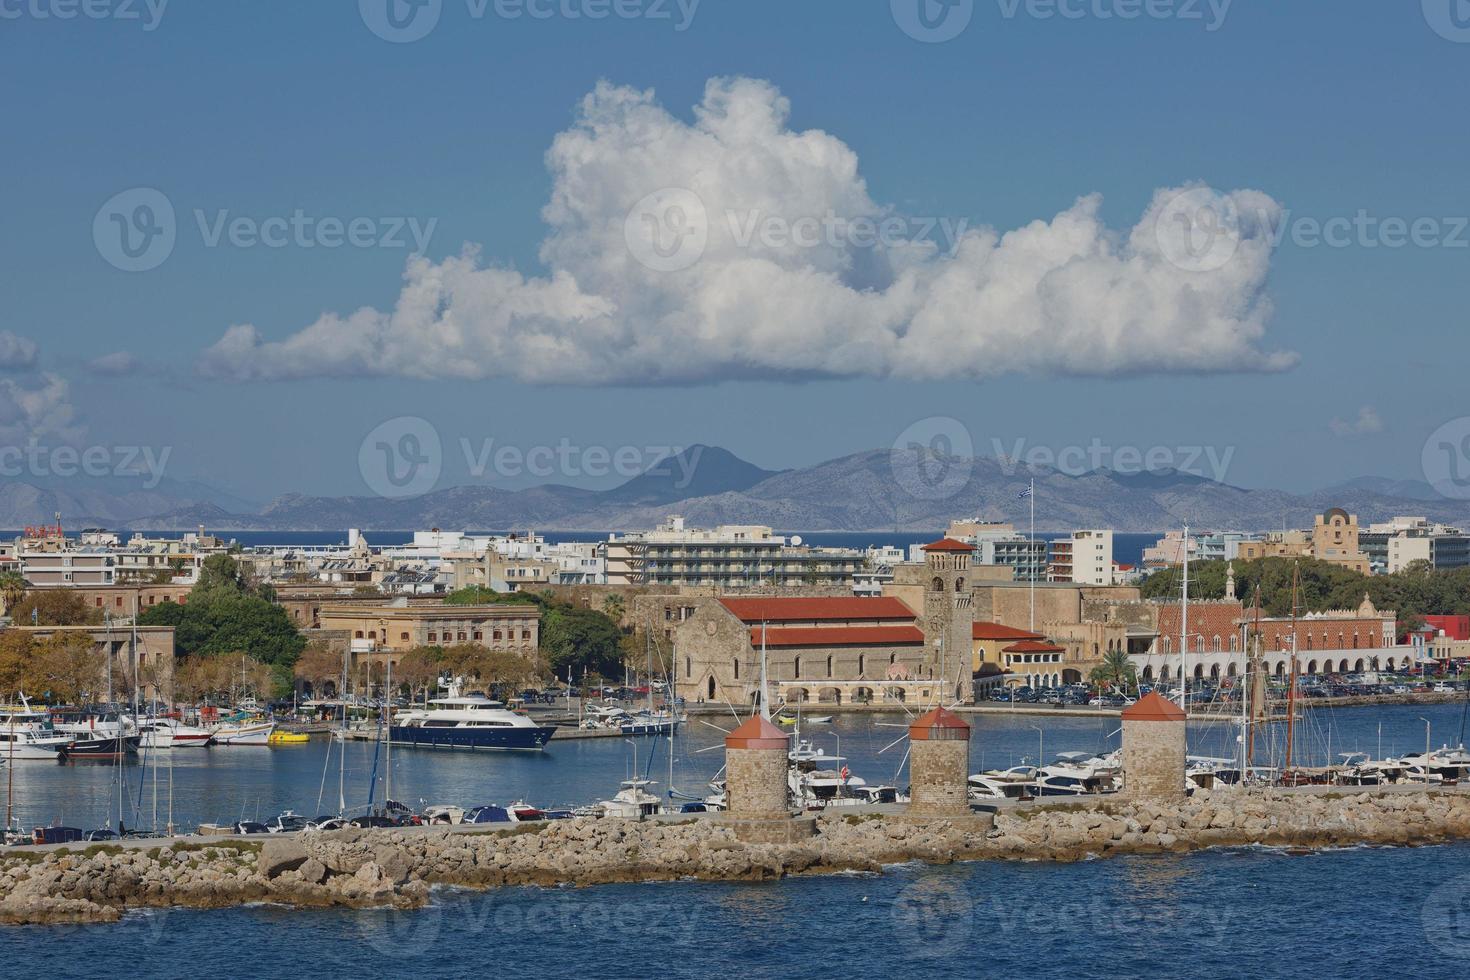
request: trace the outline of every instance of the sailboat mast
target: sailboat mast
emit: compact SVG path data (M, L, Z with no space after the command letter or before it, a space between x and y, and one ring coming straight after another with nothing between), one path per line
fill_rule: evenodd
M391 736L392 720L392 662L391 657L387 661L385 682L384 709L386 737L385 752L385 805L391 801L392 760L391 753L392 740Z
M1291 770L1294 744L1295 703L1296 699L1298 666L1297 653L1298 640L1297 633L1299 570L1299 565L1294 563L1291 602L1291 648L1288 695L1287 731L1285 754L1285 770Z
M1181 707L1188 713L1188 681L1187 658L1188 636L1189 564L1189 529L1186 524L1183 529L1183 545L1184 551L1182 567L1181 590L1180 653Z

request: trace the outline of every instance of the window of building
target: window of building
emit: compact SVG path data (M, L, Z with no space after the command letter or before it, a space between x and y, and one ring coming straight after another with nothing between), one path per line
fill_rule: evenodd
M360 639L364 637L363 631L357 630L354 635L356 638Z
M473 631L473 639L476 641L480 641L483 639L483 635L482 631Z
M531 640L531 631L528 629L522 631L522 640Z
M400 632L400 641L407 641L409 638L409 632Z
M437 631L429 631L427 634L427 638L428 642L432 643L436 642L437 638ZM359 636L361 635L359 632Z
M459 631L456 636L457 641L464 641L468 638L465 631Z
M492 639L495 641L500 641L502 638L502 630L492 630Z

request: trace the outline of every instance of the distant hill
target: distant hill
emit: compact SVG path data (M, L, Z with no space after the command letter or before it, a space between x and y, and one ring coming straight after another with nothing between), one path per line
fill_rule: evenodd
M682 513L692 526L750 522L806 531L939 530L957 516L1026 523L1029 503L1018 495L1034 477L1037 529L1050 531L1094 527L1141 533L1179 527L1250 530L1310 526L1314 514L1339 505L1369 523L1402 513L1470 526L1470 505L1422 494L1423 484L1366 478L1304 495L1269 489L1245 489L1173 470L1133 473L1098 470L1079 475L1017 465L986 457L937 457L908 450L871 450L796 469L773 473L717 447L695 446L617 487L600 491L553 485L515 491L479 486L452 487L409 499L283 495L261 509L227 510L210 500L130 495L114 500L78 492L65 499L7 483L0 494L0 517L9 509L15 523L33 523L60 508L70 526L91 523L183 530L202 524L213 530L306 530L443 528L596 530L652 528L670 513Z

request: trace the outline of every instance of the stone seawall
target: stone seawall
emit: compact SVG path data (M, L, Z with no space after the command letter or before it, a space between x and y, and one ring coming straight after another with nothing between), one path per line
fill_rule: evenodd
M429 900L431 886L577 885L678 879L755 880L846 870L880 871L884 864L987 859L1077 860L1089 855L1177 852L1212 846L1265 845L1317 847L1370 843L1407 845L1470 838L1470 794L1457 791L1330 793L1228 790L1172 804L1107 797L1004 810L990 818L909 819L899 814L830 814L820 818L816 835L789 843L745 844L718 818L675 823L575 819L487 832L374 830L166 845L0 852L0 923L115 922L126 909L148 907L216 908L266 901L309 907L420 906Z

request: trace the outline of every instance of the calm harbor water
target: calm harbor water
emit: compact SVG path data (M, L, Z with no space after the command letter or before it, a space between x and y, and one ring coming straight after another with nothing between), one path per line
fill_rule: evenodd
M942 867L901 866L880 875L839 875L754 884L684 882L571 889L440 890L429 908L412 911L304 911L265 906L215 911L130 912L119 926L0 929L0 962L44 964L47 976L92 978L103 961L142 976L194 976L209 970L235 976L337 975L364 970L384 977L503 975L563 978L628 973L699 977L737 971L740 976L787 978L821 970L875 976L967 977L992 973L1109 978L1122 976L1279 977L1374 976L1405 969L1423 977L1463 977L1470 969L1470 844L1408 849L1352 849L1297 856L1260 848L1065 864L983 862ZM543 803L583 803L609 795L633 765L632 746L618 739L557 742L540 755L395 751L395 798L472 803L526 798ZM326 773L326 809L336 808L337 745L318 738L301 747L214 749L160 753L171 767L179 822L274 814L286 806L312 813ZM1108 749L1117 742L1113 719L1018 716L974 716L973 768L1008 765L1036 755L1039 734L1047 752ZM27 820L55 816L88 827L116 808L116 767L19 764L13 788ZM1461 706L1351 708L1315 712L1311 724L1346 746L1400 752L1421 747L1427 717L1436 743L1458 740ZM907 782L900 762L904 716L846 716L811 733L868 779ZM676 743L676 783L693 792L719 767L721 732L696 721ZM349 806L366 798L374 747L356 742L346 747ZM662 782L667 768L667 742L639 740L637 760ZM136 765L121 770L145 814L151 809L152 771ZM1195 726L1190 736L1197 752L1234 738L1227 726ZM160 767L161 800L165 798L169 768Z
M522 977L547 978L640 975L679 977L734 976L781 979L818 975L885 977L1065 976L1070 978L1165 977L1375 977L1401 973L1426 978L1464 977L1470 958L1470 844L1412 849L1358 849L1297 856L1261 849L1091 861L1068 865L986 862L939 867L902 866L880 875L838 875L753 884L683 882L549 890L522 888L484 892L438 891L431 906L413 911L295 910L266 906L215 911L140 911L111 926L0 929L0 961L54 978L95 978L100 968L142 977L227 976Z
M152 827L155 788L160 826L167 819L170 777L176 825L272 817L288 807L308 816L336 811L340 779L349 811L360 813L370 794L382 801L387 774L386 755L372 743L354 742L343 744L317 736L307 744L281 747L217 747L157 752L157 765L65 764L18 761L10 774L0 773L0 788L26 826L60 821L83 829L116 823L121 780L124 822L131 827ZM395 747L392 753L392 795L403 803L506 803L523 799L537 805L580 805L608 798L637 769L666 789L669 753L667 739L553 740L543 753L469 753ZM1297 729L1296 759L1318 764L1347 751L1365 751L1377 756L1423 750L1427 718L1434 745L1460 743L1465 712L1461 704L1310 709ZM1065 751L1105 752L1119 746L1118 718L1043 716L1006 712L972 716L972 770L1002 768ZM907 785L904 738L907 715L838 715L831 725L808 725L802 734L829 753L844 756L851 770L871 782ZM701 716L690 720L674 743L674 787L701 797L722 763L722 735L736 724L734 716ZM1237 727L1224 721L1191 725L1191 752L1202 755L1235 758ZM1258 737L1256 763L1267 764L1282 741L1281 725Z

